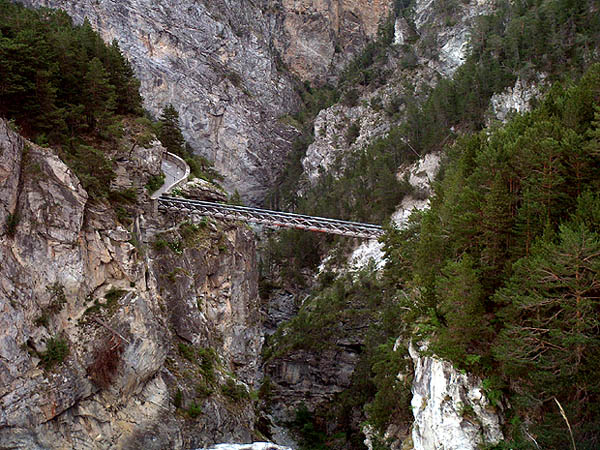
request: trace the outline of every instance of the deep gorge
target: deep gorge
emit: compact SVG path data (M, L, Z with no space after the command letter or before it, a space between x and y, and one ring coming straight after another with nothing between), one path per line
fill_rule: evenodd
M597 399L600 219L600 108L600 16L596 2L557 0L443 2L378 0L214 2L0 1L0 448L200 448L268 441L291 449L416 449L595 448L599 445ZM191 165L190 180L171 192L182 197L258 205L306 214L383 224L387 233L378 243L291 230L274 231L238 223L156 212L149 195L162 184L161 161L165 150L177 154Z

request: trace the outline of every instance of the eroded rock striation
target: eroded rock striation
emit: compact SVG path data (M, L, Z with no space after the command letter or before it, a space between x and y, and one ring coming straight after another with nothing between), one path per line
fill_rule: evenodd
M156 143L132 149L130 159L118 162L116 186L136 189L140 198L135 215L128 220L117 217L113 208L90 200L78 179L51 149L39 147L22 138L0 119L0 397L0 447L35 449L70 448L191 448L229 441L252 442L255 416L248 392L256 382L258 357L262 343L257 302L257 278L253 235L246 227L223 226L206 221L191 223L184 218L156 216L142 188L150 176L158 173L163 148Z

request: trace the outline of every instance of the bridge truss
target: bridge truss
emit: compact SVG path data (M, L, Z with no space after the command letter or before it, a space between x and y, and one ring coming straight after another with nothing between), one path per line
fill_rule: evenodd
M382 228L377 225L354 222L275 211L256 208L239 206L210 202L170 197L164 195L158 198L158 209L162 211L213 217L218 219L242 221L262 224L275 228L281 227L334 234L359 238L375 239L383 234Z

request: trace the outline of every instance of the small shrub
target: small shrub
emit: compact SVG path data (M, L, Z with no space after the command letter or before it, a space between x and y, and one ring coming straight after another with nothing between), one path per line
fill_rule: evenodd
M325 433L317 429L313 413L308 410L306 406L303 404L296 410L295 419L291 424L292 428L300 435L300 444L301 448L316 450L327 449L326 442L327 437Z
M191 362L195 362L196 358L196 353L193 347L184 343L179 343L178 346L179 353L186 359Z
M161 174L150 177L145 187L147 190L149 194L153 194L155 192L162 186L163 186L165 180L165 176L162 172Z
M201 370L206 379L210 382L214 382L216 380L215 371L215 364L217 360L217 356L215 351L211 348L201 348L197 350L198 356Z
M233 71L229 71L227 74L227 78L234 86L239 88L242 84L242 78L237 72Z
M179 389L177 389L177 390L174 397L173 403L176 408L181 408L183 401L183 395L181 390Z
M202 414L202 408L200 403L194 402L189 406L189 407L187 411L188 415L192 418L196 418Z
M6 225L6 234L9 236L14 236L18 224L20 219L19 215L17 213L13 214L9 214L7 218Z
M115 206L115 211L117 218L117 219L120 223L125 225L129 225L133 222L133 218L131 212L126 209L125 207L121 206L117 206L116 208Z
M162 238L158 238L153 242L152 246L154 250L158 251L162 250L168 246L168 241Z
M224 395L230 399L235 402L239 402L245 399L249 399L250 395L247 389L244 385L238 384L234 379L228 378L225 384L221 386L221 391Z
M34 320L34 324L39 327L39 326L43 326L47 327L49 323L49 316L48 314L45 310L44 312Z
M258 391L258 398L264 401L268 404L269 404L272 394L272 384L271 379L269 376L265 376L261 385Z
M202 380L202 381L196 384L196 392L197 396L201 398L205 398L209 396L214 392L214 388L205 380Z
M345 105L349 107L353 107L357 105L360 95L357 89L353 88L351 88L345 93L343 101Z
M351 124L348 128L346 134L346 140L348 144L348 145L352 145L360 135L360 124L356 121Z
M52 369L56 365L62 363L68 354L69 350L67 341L61 337L56 336L56 337L51 338L47 341L46 351L40 354L41 359L46 369Z
M179 255L183 254L184 247L183 242L182 240L179 240L175 241L171 241L167 242L168 247L176 254Z
M42 309L40 315L35 319L34 324L37 326L48 326L51 316L59 312L63 307L67 300L64 291L64 286L58 282L46 286L47 291L50 295L50 301L48 305Z
M119 305L118 301L119 301L126 292L126 291L112 287L105 295L106 303L100 303L99 299L93 299L93 304L86 309L83 315L88 315L98 313L103 309L107 310L109 315L111 315L115 312ZM92 301L91 295L87 300Z
M126 292L125 290L119 289L113 287L105 294L105 298L107 302L106 305L108 307L113 307L123 296Z
M122 203L128 204L137 203L137 189L132 187L133 188L129 188L117 191L111 190L108 195L108 197L111 203L124 204Z
M51 296L51 300L49 308L52 312L58 312L63 307L66 302L66 296L64 292L64 287L61 283L57 282L46 287L47 292L49 292Z
M463 403L459 403L459 410L458 412L461 417L466 418L475 418L476 416L475 412L472 405Z

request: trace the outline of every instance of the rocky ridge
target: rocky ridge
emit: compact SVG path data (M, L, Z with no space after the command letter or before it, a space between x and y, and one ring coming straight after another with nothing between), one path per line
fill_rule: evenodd
M388 51L388 58L382 69L388 74L385 82L380 86L364 89L355 105L340 102L319 112L314 124L314 141L308 148L302 162L305 180L313 185L322 173L340 171L344 166L343 161L347 155L358 151L378 138L385 136L392 126L401 123L404 118L405 107L402 101L403 96L419 96L422 91L435 86L440 76L451 76L465 61L471 30L478 16L488 14L493 10L494 0L475 0L458 4L454 10L443 11L443 6L427 0L418 0L412 9L405 10L395 19L394 40ZM347 137L350 126L358 127L358 136L349 143Z
M255 418L248 392L257 380L257 361L262 342L257 303L257 280L253 234L245 228L233 225L222 227L209 222L189 223L182 218L154 217L151 205L142 201L132 221L117 218L113 209L90 201L75 174L50 150L25 141L0 119L0 221L2 228L0 243L0 447L36 449L61 448L188 448L231 440L252 442ZM134 146L130 159L119 160L117 187L133 187L144 200L143 187L149 177L158 173L163 149L156 141L146 147Z

